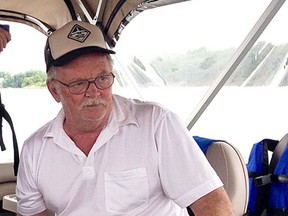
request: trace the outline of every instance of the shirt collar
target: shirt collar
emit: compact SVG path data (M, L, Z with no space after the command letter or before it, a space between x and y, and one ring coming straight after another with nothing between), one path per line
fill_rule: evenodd
M134 114L132 106L133 102L120 96L113 96L113 101L111 113L106 127L102 131L97 140L97 144L94 145L91 151L95 151L107 142L112 136L118 132L119 128L129 124L133 124L137 127L140 127ZM44 138L53 138L54 142L62 148L66 150L75 154L80 155L84 157L84 154L77 148L75 146L73 142L64 131L63 126L64 117L65 117L63 109L61 109L57 116L51 123L44 136Z
M128 99L125 98L118 95L113 95L112 98L113 101L111 113L108 122L107 126L116 128L124 126L128 124L133 124L138 127L139 127L139 125L135 116L135 114L129 106ZM60 135L62 139L64 135L66 135L63 128L63 122L65 117L63 109L61 109L46 132L45 137L55 137Z
M113 124L111 125L116 125L119 127L129 124L133 124L138 127L139 127L139 125L135 116L135 114L132 109L130 105L129 107L129 100L118 95L113 95L113 104L111 114L109 120L108 125Z

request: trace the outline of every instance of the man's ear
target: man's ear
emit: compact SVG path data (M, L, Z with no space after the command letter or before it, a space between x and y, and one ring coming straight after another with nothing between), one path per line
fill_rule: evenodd
M52 80L47 80L46 83L49 91L55 100L55 101L59 103L60 102L61 102L59 93L55 84Z

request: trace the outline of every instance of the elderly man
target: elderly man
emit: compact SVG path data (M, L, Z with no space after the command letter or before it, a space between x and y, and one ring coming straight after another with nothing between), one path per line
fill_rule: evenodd
M166 216L187 215L186 211L179 211L179 207L184 208L190 206L196 215L207 216L215 215L228 216L234 215L229 199L220 180L187 130L175 114L157 104L128 99L112 94L112 86L114 79L111 56L114 52L107 48L101 31L98 27L84 22L72 21L50 35L45 48L45 56L47 68L47 86L54 99L62 104L62 108L56 118L51 121L37 131L26 140L22 149L17 184L18 215L47 215L49 211L59 215L79 216L88 215L110 216L114 215L145 216Z

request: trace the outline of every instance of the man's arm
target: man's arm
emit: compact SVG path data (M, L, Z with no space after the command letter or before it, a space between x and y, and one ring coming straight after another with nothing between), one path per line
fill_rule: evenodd
M190 205L190 207L195 215L196 216L212 216L210 215L219 216L235 216L231 202L224 188L222 187L221 187L213 191L202 197Z

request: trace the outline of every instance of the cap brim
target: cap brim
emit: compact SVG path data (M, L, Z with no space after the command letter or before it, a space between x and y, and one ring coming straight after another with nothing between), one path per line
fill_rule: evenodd
M81 48L74 50L73 50L66 54L51 62L51 66L62 66L69 63L70 62L76 58L82 55L90 53L94 53L94 52L98 53L115 54L115 52L111 50L105 49L98 47L83 47L85 48Z

